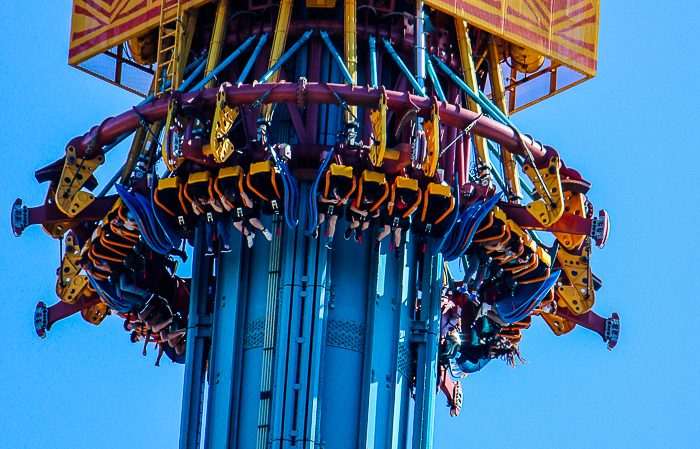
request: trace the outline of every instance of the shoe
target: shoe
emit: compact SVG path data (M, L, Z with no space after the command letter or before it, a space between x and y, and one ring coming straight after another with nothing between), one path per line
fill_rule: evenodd
M374 252L378 252L381 244L380 240L375 240L372 248Z
M246 235L248 248L252 248L254 241L255 234L249 233L251 234Z
M319 233L319 229L317 226L314 231L311 233L311 237L316 238L318 238Z
M344 235L345 240L349 240L350 237L352 233L352 228L348 227L345 232Z
M401 247L399 246L397 246L394 253L394 258L397 260L399 260L401 256Z
M463 394L461 386L461 382L457 381L454 386L453 391L453 403L451 407L450 414L452 416L458 416L461 410L463 402Z
M262 231L262 232L265 238L269 241L273 240L272 239L272 235L270 231L266 228Z
M225 245L221 251L221 253L227 253L231 251L230 247L228 246L230 245Z
M333 240L331 239L329 239L325 246L328 250L332 250L334 249L333 244Z
M205 252L205 256L213 256L214 254L214 253L212 248L208 248L206 254Z

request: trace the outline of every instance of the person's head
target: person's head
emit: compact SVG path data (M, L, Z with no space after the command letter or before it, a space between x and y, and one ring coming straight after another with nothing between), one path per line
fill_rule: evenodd
M376 193L372 191L369 191L364 194L362 199L365 204L371 204L375 203L377 199L376 197Z
M231 201L235 201L237 198L238 194L236 190L233 186L229 186L231 187L226 188L224 192L224 197Z
M146 337L134 330L131 334L130 337L131 342L134 343L141 341Z
M511 343L509 339L506 339L503 346L495 351L496 356L502 359L507 364L514 368L515 368L515 362L516 358L523 364L527 363L522 358L519 351L519 347L517 343Z
M87 252L79 259L79 264L81 268L87 271L91 269L91 262L88 256Z
M193 196L195 200L196 201L202 203L207 203L208 202L210 198L207 191L204 189L200 187L195 187L193 190Z

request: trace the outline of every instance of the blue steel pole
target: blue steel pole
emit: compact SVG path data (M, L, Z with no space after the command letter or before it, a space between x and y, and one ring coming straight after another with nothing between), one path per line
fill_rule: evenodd
M237 325L240 312L239 296L241 282L242 260L243 255L240 235L235 235L230 241L231 252L220 254L217 264L217 278L216 293L213 316L212 341L210 361L209 388L204 445L207 449L223 449L231 447L231 433L234 426L232 421L238 418L232 413L235 393L234 387Z
M267 82L272 75L303 45L310 37L314 30L307 30L301 37L279 60L275 63L273 67L268 70L258 81L259 83L263 83Z
M378 86L377 55L376 46L376 40L374 36L369 36L370 58L370 62L371 88L377 88Z
M266 33L261 36L261 37L252 54L250 57L248 62L241 73L237 82L238 83L244 83L247 76L256 61L258 56L261 51L267 40L268 34Z
M393 47L390 43L386 38L382 38L382 40L388 53L389 53L406 77L418 95L425 97L426 96L423 90L416 79L396 52Z
M473 100L489 113L495 120L501 121L499 114L493 109L496 109L494 105L490 102L486 102L481 99L480 96L475 93L467 86L465 82L458 77L450 68L434 55L432 56L439 68L440 68Z
M342 59L333 45L326 31L321 29L320 33L323 40L329 50L331 54L338 66L345 80L348 85L353 85L352 78L349 72Z
M185 372L180 431L180 449L197 449L199 445L203 413L204 373L205 339L211 337L211 322L206 309L207 304L208 286L211 268L211 259L204 256L206 239L204 228L204 223L199 223L195 233L195 242L187 336Z
M204 78L194 87L190 90L196 91L203 87L212 79L223 70L249 47L252 42L256 37L256 35L252 35L242 44L230 55L223 61L211 72Z
M439 81L438 77L430 60L430 58L425 58L425 60L427 71L432 81L433 86L435 90L440 101L446 102L446 97L442 88Z

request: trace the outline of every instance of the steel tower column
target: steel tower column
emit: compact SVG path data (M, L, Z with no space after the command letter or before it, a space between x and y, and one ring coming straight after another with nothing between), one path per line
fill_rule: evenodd
M438 343L442 261L440 257L431 257L431 244L423 255L423 243L409 232L401 259L395 260L386 240L379 254L371 251L372 232L366 231L363 246L336 236L332 252L324 248L323 230L318 240L304 234L301 226L293 230L283 226L270 244L260 234L251 250L244 246L239 235L231 241L232 253L218 255L212 333L206 333L207 320L202 320L212 259L204 257L203 229L197 233L192 290L192 308L190 330L183 410L183 448L196 448L200 434L203 363L208 350L205 337L212 336L205 442L207 448L253 447L255 440L258 448L348 448L405 449L412 438L414 448L428 448L432 441ZM300 223L305 223L309 196L309 182L301 183ZM417 296L421 296L419 321L414 321ZM341 219L337 225L339 237L347 223ZM415 377L416 402L410 399ZM416 370L413 353L419 354Z

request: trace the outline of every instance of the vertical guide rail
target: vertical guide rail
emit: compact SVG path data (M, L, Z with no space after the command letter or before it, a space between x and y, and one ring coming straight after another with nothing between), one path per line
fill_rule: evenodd
M204 447L208 449L227 449L231 440L230 433L232 426L232 412L235 390L233 385L236 347L237 324L239 312L239 295L241 283L242 252L241 237L230 239L231 253L220 254L217 265L216 295L213 315L212 346L210 359L209 392L207 404L207 414Z
M298 346L294 345L301 323L299 306L300 298L299 284L297 280L299 276L300 266L299 259L302 254L298 245L297 237L300 233L299 229L291 229L283 234L278 289L277 325L275 329L276 339L274 343L273 382L271 387L272 411L269 421L269 431L267 441L272 449L279 449L285 446L293 434L295 418L293 405L298 396L301 384L295 376L299 368Z
M300 378L305 380L306 384L300 390L301 399L298 403L296 412L298 419L297 429L300 433L299 438L304 438L303 448L314 449L320 442L317 438L320 432L320 410L322 363L325 342L324 337L328 319L327 300L327 290L330 285L330 262L329 251L321 245L319 240L300 234L300 238L306 247L304 276L301 278L304 292L305 304L303 311L302 359L304 363L300 371ZM308 188L303 188L301 197L309 199ZM301 210L307 213L308 208L302 206Z
M282 237L275 235L271 246L268 281L268 291L265 324L265 333L263 347L263 362L260 393L261 398L258 419L258 428L256 449L266 449L269 431L272 381L275 342L276 320L279 292L280 260ZM276 228L282 226L282 221L276 221Z
M206 340L211 337L210 331L211 320L206 314L206 310L211 264L210 259L204 258L205 240L204 224L200 223L195 232L195 242L187 338L185 372L180 431L180 449L195 449L199 446L201 431L203 399Z
M383 415L386 410L380 410L379 395L381 391L379 381L383 373L379 372L380 359L383 354L380 347L381 337L380 333L386 323L383 323L380 309L382 297L386 297L384 280L386 269L386 255L372 252L369 270L370 281L368 286L367 301L366 332L362 387L361 418L358 442L364 448L383 448L383 444L374 442L381 438L381 432L376 426L377 415ZM375 231L366 237L373 237L367 241L373 241ZM384 422L388 422L387 416L383 416Z
M491 85L493 102L507 118L508 109L506 104L505 89L502 71L498 55L498 50L495 36L489 36L488 49L487 56L489 64L489 77ZM511 201L517 201L523 198L522 192L520 186L520 180L517 161L512 153L502 149L502 157L504 176L509 189L508 196Z
M479 91L477 83L475 66L472 56L472 48L466 23L462 20L456 17L455 22L464 79L467 86L475 92ZM477 169L480 175L487 173L491 165L486 143L486 139L480 136L473 135L476 152L478 156ZM468 97L468 105L470 110L477 113L481 113L481 107L472 99ZM466 178L459 181L463 183L468 182ZM463 155L464 159L468 160L468 155ZM468 153L468 148L464 151Z
M427 244L426 250L423 256L422 267L420 321L415 322L413 338L418 347L414 424L413 435L413 449L426 449L432 447L434 426L435 392L437 384L437 364L439 337L440 313L440 300L442 288L442 255L431 256L434 242L431 238Z

